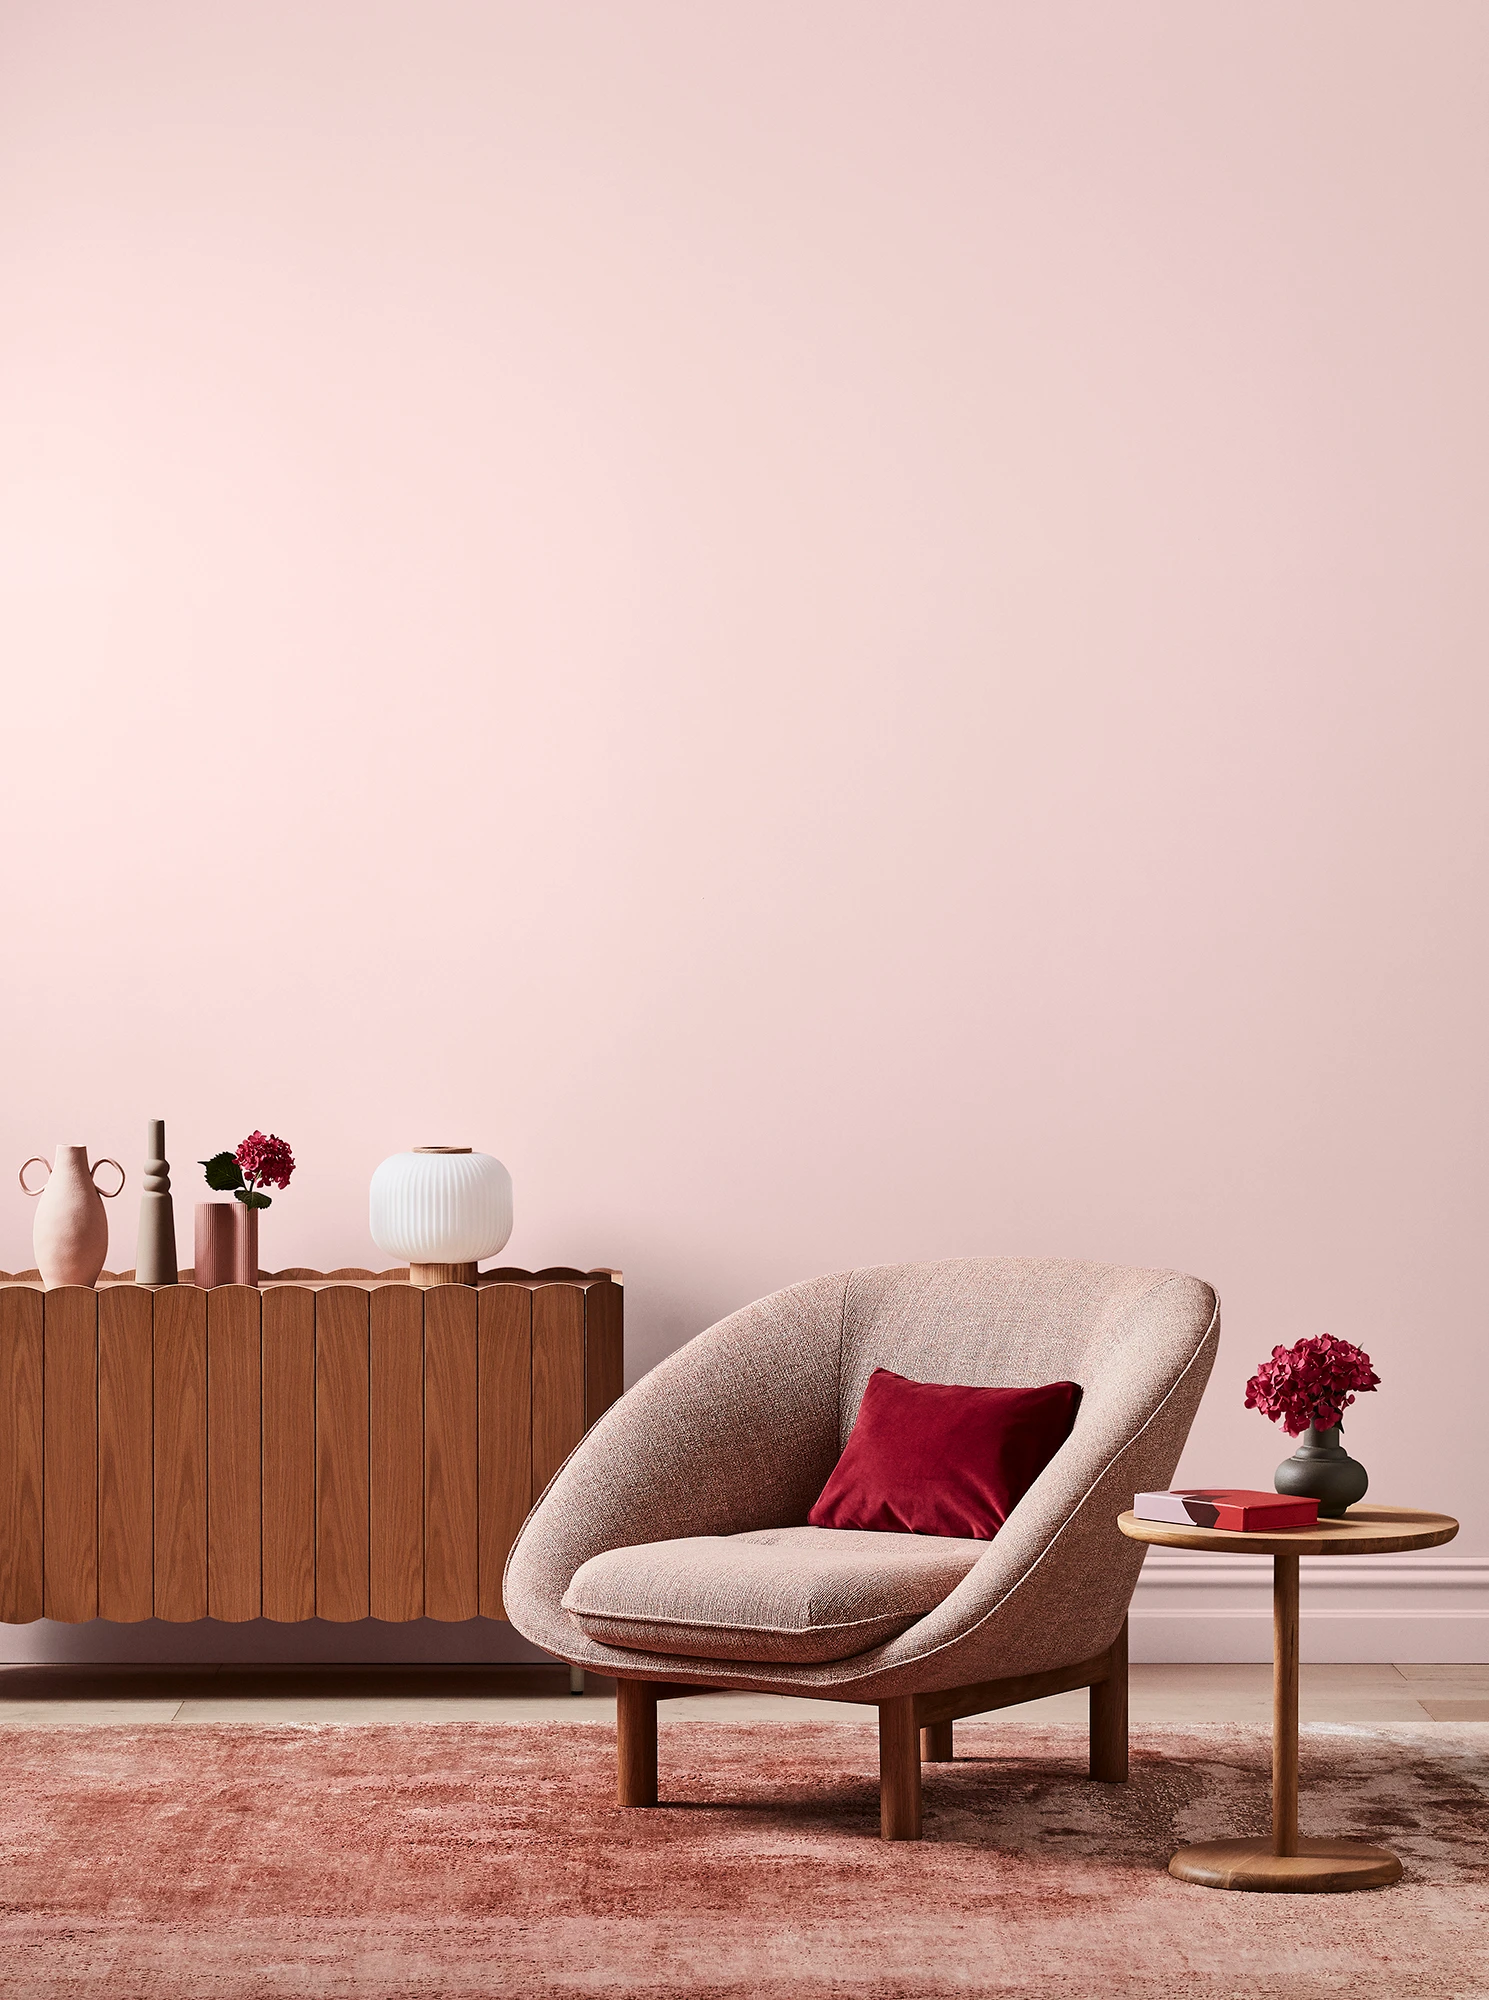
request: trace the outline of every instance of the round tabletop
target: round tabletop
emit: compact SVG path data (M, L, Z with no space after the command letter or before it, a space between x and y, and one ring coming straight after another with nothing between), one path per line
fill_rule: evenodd
M1162 1546L1218 1553L1280 1554L1339 1556L1413 1551L1446 1543L1457 1534L1459 1523L1450 1516L1429 1511L1361 1503L1339 1519L1321 1519L1309 1527L1266 1532L1216 1529L1139 1519L1130 1511L1120 1514L1117 1524L1122 1533L1134 1540Z

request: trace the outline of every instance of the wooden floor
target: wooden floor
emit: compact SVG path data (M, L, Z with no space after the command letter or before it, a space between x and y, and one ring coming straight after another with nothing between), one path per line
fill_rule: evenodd
M230 1722L384 1722L580 1720L613 1723L613 1684L592 1679L583 1696L570 1696L562 1668L447 1666L123 1667L0 1665L0 1727ZM1305 1665L1301 1670L1301 1717L1307 1723L1413 1724L1489 1721L1489 1665ZM1132 1729L1188 1722L1250 1722L1270 1726L1270 1668L1264 1665L1137 1665L1131 1669ZM715 1694L662 1704L662 1727L685 1724L689 1718L864 1722L874 1711L859 1706L752 1695ZM1086 1720L1086 1696L1077 1692L1001 1712L993 1719L1011 1727L1024 1723Z

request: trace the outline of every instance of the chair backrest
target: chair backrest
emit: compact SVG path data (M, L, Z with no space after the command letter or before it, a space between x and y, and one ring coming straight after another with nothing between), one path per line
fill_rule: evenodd
M1202 1332L1215 1306L1209 1287L1173 1272L1058 1260L964 1259L933 1263L877 1267L853 1271L845 1293L839 1380L839 1444L846 1443L872 1370L881 1366L920 1381L1023 1388L1062 1379L1076 1381L1087 1393L1088 1421L1114 1381L1135 1371L1161 1379L1190 1359L1195 1318ZM1176 1319L1173 1342L1163 1339L1164 1323Z

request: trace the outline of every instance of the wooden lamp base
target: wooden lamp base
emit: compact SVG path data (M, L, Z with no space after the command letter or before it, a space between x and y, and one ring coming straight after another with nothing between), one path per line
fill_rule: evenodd
M1355 1841L1299 1837L1295 1854L1278 1854L1270 1837L1220 1840L1185 1847L1172 1856L1168 1872L1179 1879L1210 1887L1261 1892L1330 1893L1385 1886L1399 1880L1403 1871L1399 1858L1387 1849Z
M409 1264L409 1284L417 1288L430 1288L442 1285L453 1284L474 1286L477 1282L478 1268L476 1262L462 1263Z

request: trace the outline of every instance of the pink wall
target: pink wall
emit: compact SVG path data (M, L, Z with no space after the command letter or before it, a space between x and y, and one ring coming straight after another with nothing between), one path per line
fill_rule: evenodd
M1187 1267L1222 1290L1227 1340L1187 1470L1264 1483L1284 1440L1238 1406L1249 1367L1277 1341L1327 1329L1365 1342L1385 1381L1349 1432L1381 1495L1460 1511L1463 1554L1485 1550L1486 723L1489 280L1489 10L1352 0L750 4L9 0L0 16L0 663L5 689L2 1164L74 1139L126 1161L113 1260L130 1264L145 1118L166 1115L185 1213L194 1161L263 1123L292 1139L301 1173L265 1219L266 1263L369 1260L365 1186L380 1157L411 1142L468 1141L501 1154L517 1182L513 1259L624 1265L632 1374L743 1300L849 1262L1037 1252ZM29 1263L29 1205L0 1199L0 1266Z

